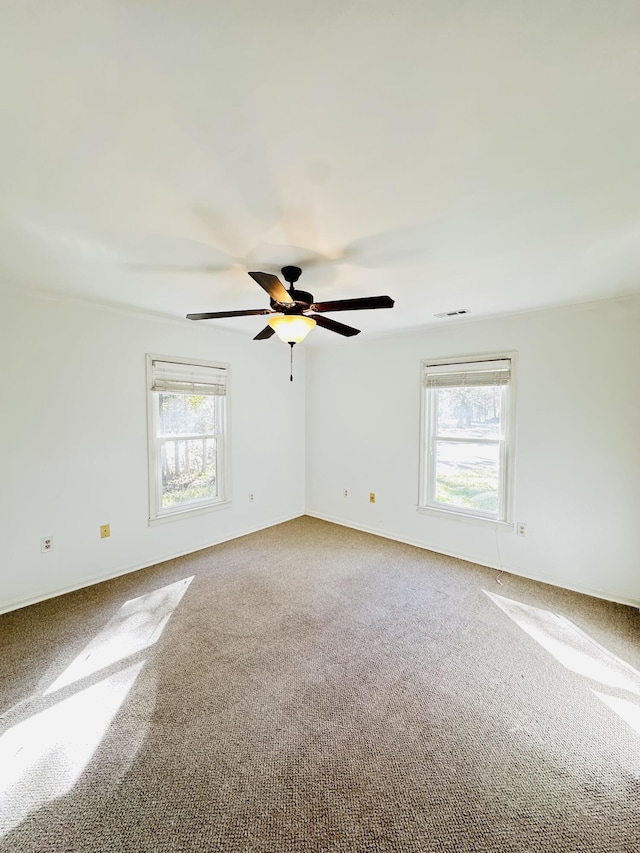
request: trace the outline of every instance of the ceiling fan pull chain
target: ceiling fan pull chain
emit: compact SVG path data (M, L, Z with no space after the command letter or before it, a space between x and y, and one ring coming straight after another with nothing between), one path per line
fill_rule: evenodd
M295 344L294 342L289 342L290 344L290 380L292 383L293 379L293 348Z

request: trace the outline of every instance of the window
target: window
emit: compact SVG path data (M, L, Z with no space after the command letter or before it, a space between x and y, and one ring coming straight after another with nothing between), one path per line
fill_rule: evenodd
M177 358L147 356L149 419L150 521L201 511L226 502L226 410L228 371L225 365L189 361Z
M500 521L509 521L511 449L510 396L512 377L512 357L493 356L453 361L423 362L423 415L420 507Z

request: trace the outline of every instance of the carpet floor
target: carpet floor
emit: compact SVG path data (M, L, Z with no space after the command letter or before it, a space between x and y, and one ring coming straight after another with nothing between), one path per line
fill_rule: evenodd
M640 851L640 615L634 609L504 574L468 563L305 517L0 617L0 851L215 851L253 853L504 851L629 851Z

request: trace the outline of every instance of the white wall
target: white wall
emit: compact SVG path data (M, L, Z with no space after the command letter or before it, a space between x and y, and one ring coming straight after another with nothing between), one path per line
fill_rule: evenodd
M0 293L0 348L2 368L2 413L0 419L0 611L246 533L303 514L305 497L304 466L305 375L303 347L296 349L295 382L289 383L289 348L275 341L255 342L245 336L184 321L168 321L70 300L57 300ZM149 527L148 491L145 356L147 352L230 362L231 473L232 506L208 514ZM40 549L41 536L54 537L54 551L43 555ZM111 538L100 540L99 525L111 524ZM248 492L255 492L255 502L249 505Z
M495 567L502 565L509 571L611 599L640 604L640 299L622 299L484 321L448 321L419 331L382 338L339 341L331 347L309 351L307 361L307 513ZM494 524L417 511L419 460L420 359L431 357L462 356L508 350L517 350L515 519L528 525L526 539ZM376 505L368 503L369 491L376 491Z
M485 321L461 321L378 339L332 339L330 345L305 349L296 347L295 383L288 383L288 347L186 322L171 322L79 302L4 294L0 296L0 351L4 367L0 427L0 611L298 516L305 511L305 453L308 513L492 566L616 600L640 604L640 439L640 300L625 299ZM422 358L517 350L516 519L529 524L526 539L486 523L417 512L420 389L419 364ZM145 378L146 352L225 361L231 363L232 507L149 528ZM41 555L40 538L54 536L54 552ZM112 538L100 540L98 527L110 522ZM376 505L368 504L369 490L377 493Z

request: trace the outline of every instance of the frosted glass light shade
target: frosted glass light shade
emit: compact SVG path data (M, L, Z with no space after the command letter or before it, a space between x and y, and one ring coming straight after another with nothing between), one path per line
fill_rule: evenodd
M316 322L313 318L301 315L284 315L269 318L268 323L274 330L281 340L287 343L298 343L302 341L316 324Z

